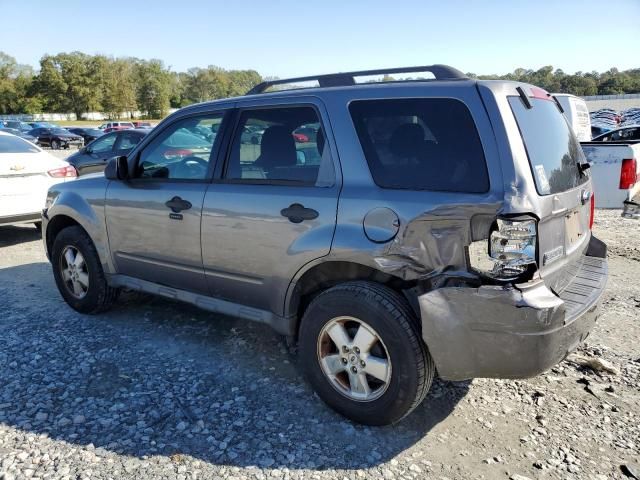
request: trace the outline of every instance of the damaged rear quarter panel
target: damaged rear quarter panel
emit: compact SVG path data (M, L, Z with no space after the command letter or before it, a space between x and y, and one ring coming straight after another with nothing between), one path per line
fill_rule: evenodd
M407 281L426 279L446 273L453 275L468 275L466 248L472 240L488 234L489 226L504 204L503 155L510 155L510 150L500 151L491 122L475 85L471 83L448 83L425 90L417 86L404 86L392 97L387 94L385 98L453 98L464 103L471 113L483 148L490 183L489 192L475 193L390 189L380 188L374 182L348 110L349 102L358 100L358 94L364 99L371 99L372 93L363 88L354 96L354 92L333 95L327 102L341 161L344 182L339 202L336 230L330 255L325 259L357 262ZM377 208L393 209L399 220L398 234L387 243L374 243L364 233L363 221L369 212Z

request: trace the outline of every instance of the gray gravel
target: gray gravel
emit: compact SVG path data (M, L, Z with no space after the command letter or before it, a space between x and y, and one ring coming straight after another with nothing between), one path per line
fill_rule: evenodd
M538 378L520 381L478 379L471 382L436 382L424 403L409 417L393 427L370 428L352 424L325 407L306 384L283 340L264 326L216 316L185 305L135 294L127 294L114 310L98 316L83 316L69 309L58 294L36 231L30 227L0 227L0 478L83 479L194 478L350 478L554 478L587 479L625 478L620 466L638 464L640 452L640 223L618 218L619 211L598 212L596 231L610 246L610 279L604 299L604 314L580 355L609 362L620 374L597 372L568 360Z

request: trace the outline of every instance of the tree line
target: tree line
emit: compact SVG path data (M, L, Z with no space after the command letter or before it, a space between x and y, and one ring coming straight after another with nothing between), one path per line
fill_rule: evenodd
M261 76L254 70L227 70L214 66L203 68L192 68L184 72L174 72L159 59L145 60L134 58L117 58L73 52L42 56L38 72L29 66L18 64L13 57L0 51L0 114L26 114L47 112L74 113L77 119L82 119L87 112L100 112L111 118L118 118L123 114L130 116L139 111L147 118L163 118L170 108L179 108L193 103L243 94L262 80Z
M468 74L469 76L480 79L496 79L520 81L538 86L552 93L568 93L579 96L606 95L636 93L640 93L640 68L623 71L614 68L602 73L594 72L578 72L569 75L560 69L555 69L551 66L546 66L536 70L518 68L514 72L504 75L482 75Z
M243 94L263 79L255 70L227 70L214 66L190 69L185 72L174 72L159 59L118 58L74 52L42 56L38 72L29 66L17 63L16 59L0 51L0 114L24 114L48 112L74 113L79 120L88 112L100 112L111 118L118 118L124 113L131 117L136 112L141 112L148 118L161 118L172 108L179 108L193 103ZM549 65L536 70L520 69L505 75L477 75L469 72L470 77L482 79L501 79L522 81L539 86L550 92L570 93L578 96L640 93L640 68L623 71L614 68L602 73L594 72L567 74Z

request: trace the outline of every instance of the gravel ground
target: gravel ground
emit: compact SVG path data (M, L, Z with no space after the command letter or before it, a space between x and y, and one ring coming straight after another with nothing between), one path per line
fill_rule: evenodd
M196 478L278 479L315 478L436 478L440 479L547 478L592 479L625 478L624 467L637 468L640 459L640 222L622 219L619 211L598 211L595 232L610 245L610 278L604 298L604 313L579 355L605 362L613 374L578 365L582 359L575 356L536 378L522 381L478 379L471 382L435 382L426 400L413 414L395 426L373 429L350 423L324 406L305 382L283 340L265 326L213 315L181 304L130 293L111 312L97 316L82 316L66 306L57 291L37 233L32 227L0 227L0 479L37 478L75 479Z

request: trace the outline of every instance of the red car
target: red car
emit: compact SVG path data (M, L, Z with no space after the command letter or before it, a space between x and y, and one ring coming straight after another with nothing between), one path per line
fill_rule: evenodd
M109 122L98 127L105 133L109 133L109 132L135 128L133 122Z

